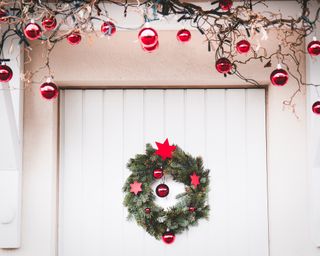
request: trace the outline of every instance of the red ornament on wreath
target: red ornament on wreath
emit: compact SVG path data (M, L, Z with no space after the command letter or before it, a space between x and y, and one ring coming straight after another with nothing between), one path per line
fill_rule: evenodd
M5 22L9 19L5 16L8 16L8 12L6 10L2 9L0 9L0 22Z
M71 34L67 36L67 41L70 43L68 44L75 45L76 45L80 43L82 38L79 32L75 32L71 33Z
M57 22L54 16L45 16L42 20L42 26L45 30L50 31L56 28Z
M162 198L167 196L169 193L169 187L165 184L159 184L156 188L156 194L160 197Z
M166 160L168 158L172 158L172 154L173 152L176 148L176 146L170 145L168 139L167 139L162 143L156 142L156 144L158 148L155 153L156 154L160 156L161 156L162 160Z
M153 171L153 177L156 179L161 179L163 176L163 170L161 169L157 169Z
M0 82L9 82L12 78L13 74L12 70L9 66L5 65L0 65Z
M140 192L142 192L142 187L141 189L142 183L140 183L136 181L133 182L135 183L130 184L130 192L134 193L136 195Z
M251 45L247 40L243 40L239 41L236 45L236 48L239 53L241 54L248 53L250 51Z
M159 42L157 42L156 45L150 47L146 47L142 46L142 49L145 51L150 53L154 51L159 48Z
M279 64L276 70L273 71L270 76L270 79L273 85L278 86L283 86L287 84L288 80L288 74L286 70L282 69L280 64Z
M111 36L116 32L116 27L113 22L109 21L104 22L101 26L101 31L104 35Z
M183 42L183 43L186 42L190 41L191 37L191 32L189 30L185 29L182 29L177 32L177 36L176 36L178 41Z
M312 106L312 109L313 113L318 114L316 115L320 115L320 101L316 101Z
M219 0L219 5L221 9L225 11L229 11L231 8L233 4L233 1L231 0Z
M166 231L162 236L162 238L163 242L167 244L171 244L173 243L175 239L175 235L174 233L170 231Z
M196 187L200 184L199 180L199 176L194 172L191 176L190 174L191 184L195 187L193 188L198 188Z
M40 26L32 21L29 24L28 23L24 29L24 35L30 40L35 40L41 37L42 30L41 30Z
M139 39L142 45L142 47L146 47L150 49L149 50L154 46L156 46L158 42L158 36L157 31L152 28L146 27L141 29L138 35L138 39Z
M317 40L316 37L314 37L312 43L311 41L308 45L308 50L309 54L313 56L317 56L320 55L320 41Z
M220 73L226 74L230 72L232 68L232 64L229 59L225 58L219 58L221 59L217 60L216 65L216 70Z
M57 98L59 93L59 90L56 84L54 83L49 79L48 78L47 82L43 83L40 87L40 92L43 98L49 100L51 100Z
M151 209L149 208L145 208L145 212L146 214L150 214L151 213Z
M189 206L189 212L193 213L194 212L196 211L196 208L191 206L190 208Z

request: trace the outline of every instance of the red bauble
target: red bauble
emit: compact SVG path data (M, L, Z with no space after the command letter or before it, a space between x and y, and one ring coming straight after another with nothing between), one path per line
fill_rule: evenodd
M232 67L232 63L226 58L220 58L216 63L216 68L219 73L221 73L225 74L231 71Z
M278 86L284 86L288 81L288 75L287 71L281 68L278 68L271 73L270 78L271 81L273 85Z
M145 212L146 214L150 214L151 213L151 209L149 208L145 208Z
M313 113L318 114L316 115L320 115L320 101L316 101L312 106L312 109Z
M152 28L144 28L142 29L141 29L138 35L138 37L142 45L142 47L146 48L150 48L157 45L158 41L158 35L156 31Z
M72 45L76 45L80 43L82 38L79 32L74 32L69 35L67 37L68 42Z
M167 244L171 244L173 243L175 239L175 235L174 233L170 231L166 231L162 236L162 238L163 242Z
M10 67L6 65L0 65L0 82L8 82L12 79L13 73Z
M25 28L24 29L24 33L26 37L30 40L35 40L41 37L41 29L39 25L33 22L27 24Z
M246 40L242 40L238 42L236 46L237 51L241 54L246 53L248 53L250 50L251 44Z
M156 194L160 197L166 197L169 193L169 187L165 184L159 184L156 188Z
M189 212L190 212L192 213L196 211L196 208L194 207L189 207Z
M309 43L308 47L308 51L310 55L315 56L316 56L320 55L320 41L317 41L314 37L314 40L313 41Z
M40 92L43 98L49 100L53 99L57 97L59 93L59 90L56 84L52 82L46 82L42 84L40 88Z
M219 5L221 9L225 11L229 11L231 8L233 4L233 1L231 0L219 0Z
M2 9L0 9L0 22L6 22L7 21L7 17L5 16L8 16L8 12L6 10Z
M42 26L45 30L49 31L55 29L57 24L57 22L55 18L56 17L50 16L45 16L42 20Z
M159 42L157 42L156 45L150 47L146 47L142 46L142 49L145 51L150 53L154 51L159 48Z
M191 37L191 32L189 30L185 29L182 29L177 32L177 36L176 36L178 41L182 42L186 42L190 41Z
M113 23L109 21L105 22L101 25L101 32L105 35L111 36L112 35L116 32L116 28L114 24L115 23Z
M161 179L163 176L163 170L161 169L157 169L153 171L153 177L156 179Z

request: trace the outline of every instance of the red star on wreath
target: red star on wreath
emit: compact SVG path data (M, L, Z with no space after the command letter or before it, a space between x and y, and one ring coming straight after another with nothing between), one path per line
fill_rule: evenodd
M171 145L170 147L169 142L167 138L163 143L156 142L158 149L155 153L160 156L161 156L162 160L165 160L167 158L172 158L172 153L176 148L176 146Z
M191 175L190 174L191 184L195 187L193 188L198 188L196 187L200 184L199 180L199 176L197 176L195 172Z
M136 181L133 182L135 183L130 184L130 192L134 193L136 195L140 192L142 191L142 187L141 189L142 183L140 183Z

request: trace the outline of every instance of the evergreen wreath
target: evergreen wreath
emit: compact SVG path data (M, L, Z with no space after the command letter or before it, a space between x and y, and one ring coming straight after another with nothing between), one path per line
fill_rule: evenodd
M132 173L126 180L123 190L126 194L124 200L124 204L128 209L128 221L134 217L138 225L142 226L148 233L158 239L162 238L164 242L169 243L173 242L175 238L175 234L179 234L193 226L197 225L199 219L204 218L208 219L209 213L209 206L207 202L209 187L209 169L204 169L202 157L193 158L190 154L186 153L178 146L170 146L167 139L163 144L157 142L158 150L154 149L150 144L146 144L146 153L136 155L136 157L129 160L127 166ZM183 183L185 186L185 192L177 195L178 203L167 209L162 208L155 203L155 195L151 187L156 180L161 178L165 175L171 175L174 181ZM158 196L164 197L167 194L160 196L157 191Z

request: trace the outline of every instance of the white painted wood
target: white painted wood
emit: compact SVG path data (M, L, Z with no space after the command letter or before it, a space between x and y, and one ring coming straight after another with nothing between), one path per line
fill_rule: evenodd
M62 135L61 152L60 234L60 247L59 256L78 255L150 255L192 255L196 254L228 256L232 255L247 256L268 256L267 184L266 172L265 109L264 90L200 90L139 90L67 91L62 99L61 131ZM202 156L206 167L211 169L211 190L209 194L209 200L211 208L210 221L201 220L199 226L177 236L175 243L168 246L150 236L133 222L126 222L127 211L122 207L123 195L121 188L129 173L126 167L128 159L145 150L145 143L151 142L154 147L156 141L162 141L168 137L171 143L177 143L186 151L196 156ZM179 193L179 185L167 181L173 193ZM156 200L160 204L165 200L165 205L174 202L169 198Z

